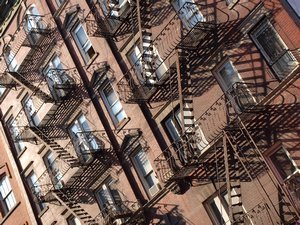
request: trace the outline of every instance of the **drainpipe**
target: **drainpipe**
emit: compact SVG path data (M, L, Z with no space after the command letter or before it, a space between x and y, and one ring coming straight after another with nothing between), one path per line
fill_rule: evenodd
M122 153L120 153L120 146L111 128L108 120L105 115L103 110L93 89L90 84L87 74L82 65L77 53L76 52L71 41L68 36L68 34L64 28L62 22L59 18L54 16L56 10L51 0L46 0L47 5L55 21L58 30L63 39L65 44L74 63L86 90L87 90L89 96L101 122L106 132L114 150L115 150L118 160L122 167ZM125 174L134 193L136 199L141 200L143 199L142 195L134 178L127 170L123 170Z
M14 162L10 162L11 164L15 163L16 166L18 171L14 171L14 172L16 179L18 179L16 174L17 172L20 176L23 187L19 187L20 189L24 188L26 196L23 197L26 202L26 197L27 197L31 206L31 208L33 212L34 218L37 225L43 225L41 220L38 216L39 213L38 212L36 209L34 201L32 197L32 195L31 191L26 188L28 184L27 183L24 178L22 174L21 176L22 169L23 170L20 162L17 156L16 152L17 152L15 148L13 139L12 139L10 131L7 126L4 120L2 111L0 108L0 116L1 124L3 128L5 135L6 138L9 144L10 145L8 146L11 151L12 152L6 154L11 154L14 160ZM28 211L31 209L27 209ZM30 214L29 217L30 218L31 218ZM28 212L29 214L31 213L29 212ZM30 221L33 222L35 221Z

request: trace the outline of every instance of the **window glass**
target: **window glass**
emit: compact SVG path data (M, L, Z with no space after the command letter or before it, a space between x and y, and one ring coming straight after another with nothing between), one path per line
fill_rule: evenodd
M16 202L13 191L12 190L9 180L7 176L6 176L2 178L0 182L0 193L1 201L3 208L4 213L7 214L16 204Z
M39 211L42 211L45 207L45 203L41 202L39 198L38 200L38 196L42 195L41 194L41 190L40 185L38 181L38 179L35 173L33 172L31 172L28 177L28 179L27 177L28 183L33 193L33 198L34 196L36 204L38 207Z
M19 153L23 150L25 149L25 145L23 141L21 139L20 135L20 131L18 127L17 123L15 119L12 119L10 123L9 129L10 127L10 133L11 133L14 140L15 145L17 152L18 153Z
M59 165L56 161L57 160L59 160L53 156L55 155L51 152L48 152L44 158L45 163L50 175L52 181L55 188L58 189L63 187L62 180L63 175L60 170Z
M205 20L203 16L196 5L193 0L172 0L171 3L174 8L175 9L183 24L186 29L192 29L199 21L203 21Z
M95 55L95 52L92 46L92 44L88 37L88 36L82 25L82 24L79 23L76 27L73 32L74 37L77 45L86 63Z
M111 84L109 83L101 90L101 94L104 99L104 102L110 114L115 125L119 124L122 121L126 118L127 118L126 114L118 97Z
M133 161L138 174L146 190L150 195L151 196L155 195L159 190L159 186L157 184L159 183L158 180L155 175L154 171L150 162L148 159L146 154L144 150L139 147L139 149L137 153L133 156Z
M298 64L297 60L293 55L288 49L288 48L282 39L269 21L263 21L251 34L251 36L263 55L278 77L280 79L282 79L290 73Z
M71 216L72 217L68 218L67 223L68 221L68 225L82 225L80 221L77 217Z
M87 161L91 158L91 154L90 153L94 151L98 151L100 149L99 144L98 146L99 141L92 133L87 120L85 116L84 115L80 115L71 125L69 130L71 138L77 154L80 159L86 162Z
M293 9L298 16L299 18L300 16L300 1L298 0L287 0L287 1Z

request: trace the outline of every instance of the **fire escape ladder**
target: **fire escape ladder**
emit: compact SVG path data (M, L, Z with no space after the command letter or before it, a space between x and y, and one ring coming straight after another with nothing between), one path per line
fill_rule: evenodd
M13 80L7 73L7 72L0 74L0 85L1 87L10 88L14 88L16 89L18 85L18 83Z
M193 109L193 103L192 86L191 88L192 83L191 79L190 66L188 58L188 54L187 51L181 50L178 49L178 55L176 63L177 65L177 74L179 95L180 105L180 112L181 116L182 128L183 140L185 146L183 150L187 152L185 154L188 162L192 162L191 161L194 156L194 154L197 150L196 138L194 138L195 132L195 121Z
M154 56L153 49L152 36L151 27L149 24L150 19L151 7L150 9L151 4L150 0L141 0L143 1L138 0L137 3L141 5L138 8L138 13L140 21L139 20L140 27L141 43L142 61L144 72L143 70L143 75L145 79L146 83L150 83L150 84L154 82L156 78L152 76L154 72L152 63L153 65Z
M45 102L53 102L53 100L51 96L43 91L39 86L44 84L45 82L42 78L39 84L37 86L33 84L33 82L28 79L21 74L22 73L16 72L9 72L9 73L12 77L14 79L18 82L19 82L28 88L33 92L40 98Z
M227 193L228 197L229 213L229 217L232 224L239 225L237 224L243 225L244 223L244 214L242 206L242 194L241 190L240 173L239 163L236 157L233 153L228 147L227 149L227 140L225 134L223 137L224 159L225 165L226 179ZM230 175L231 169L233 173L233 175L234 176Z
M282 185L276 180L270 171L271 171L260 150L243 122L238 118L237 126L235 130L228 131L224 132L228 142L233 150L235 155L238 159L243 168L246 172L251 181L253 181L256 187L256 189L262 198L262 201L267 204L273 217L278 218L284 223L286 218L282 217L283 215L291 219L298 217L296 208L289 199L287 203L287 198L283 198L279 199L280 204L284 204L288 206L285 212L280 212L276 203L272 200L276 195L277 199L280 193L284 193L284 196L289 196L285 189L283 189ZM263 172L266 176L265 180L266 178L269 182L269 185L272 185L276 191L275 193L270 193L265 187L264 181L260 176Z
M97 224L91 215L82 208L79 203L68 196L69 195L62 190L58 189L54 192L57 196L69 210L73 212L75 216L79 218L80 221L84 224L92 225L96 225Z
M54 139L49 137L42 132L38 127L30 127L30 128L35 134L37 136L41 139L54 151L58 154L61 159L71 166L77 166L78 164L78 159L71 155L67 150L68 149L61 146L61 145L57 143Z

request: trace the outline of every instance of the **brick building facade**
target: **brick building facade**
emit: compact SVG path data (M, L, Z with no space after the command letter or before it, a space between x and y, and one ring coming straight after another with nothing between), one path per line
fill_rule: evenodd
M17 0L1 3L1 59L0 63L1 119L3 127L3 155L8 155L3 161L13 172L10 190L16 193L10 204L20 203L15 212L23 217L14 216L14 209L1 203L2 218L9 212L8 220L21 219L14 224L76 225L155 224L205 225L238 224L296 224L299 220L300 208L299 113L300 7L297 0L190 0L153 1L114 0L64 0L26 1ZM0 189L1 198L5 199L6 193ZM4 174L2 184L7 184Z

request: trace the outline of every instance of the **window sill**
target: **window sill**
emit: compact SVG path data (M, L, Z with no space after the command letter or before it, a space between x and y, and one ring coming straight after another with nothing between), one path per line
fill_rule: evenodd
M97 51L94 56L88 61L86 62L84 59L86 66L87 71L93 64L96 59L99 55L99 54Z
M116 125L116 133L119 133L131 119L132 118L129 117L125 118L120 122Z
M0 222L0 225L4 225L6 221L11 215L15 210L21 203L22 202L19 202L6 214Z
M20 159L23 154L24 154L27 149L26 145L23 150L22 150L18 153L17 158Z
M230 9L230 10L234 8L235 6L235 4L236 6L239 1L240 0L234 0L228 5L228 9Z
M44 206L46 207L38 214L38 218L40 218L48 211L49 207L48 206Z

